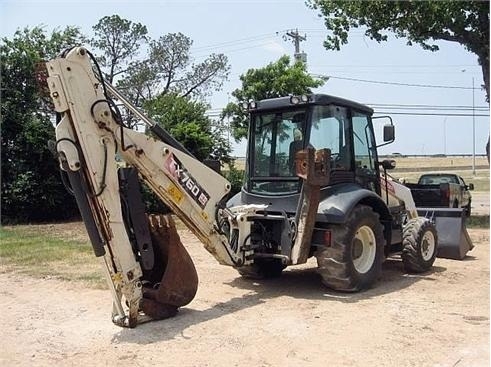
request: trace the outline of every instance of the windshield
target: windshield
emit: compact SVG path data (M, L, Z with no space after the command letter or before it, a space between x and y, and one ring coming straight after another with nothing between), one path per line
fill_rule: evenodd
M274 112L255 115L252 122L254 144L250 152L252 159L250 168L251 184L250 190L257 193L274 194L279 194L294 193L298 192L298 178L295 174L294 163L294 156L297 151L303 149L306 109L301 110Z
M351 161L349 141L346 136L349 136L349 122L348 113L346 108L334 105L328 105L326 106L314 106L313 110L310 137L310 145L317 150L324 149L329 149L332 160L332 169L350 169Z
M350 135L350 128L351 122L347 108L335 105L315 105L310 107L307 115L307 108L292 110L280 110L254 115L252 121L252 135L251 139L254 143L249 152L251 158L249 170L249 191L267 195L281 195L299 192L299 180L295 173L294 159L295 153L308 145L318 150L323 149L329 149L331 156L331 169L338 170L352 171L352 151ZM358 139L363 142L365 138L365 130L354 132ZM367 155L366 148L362 154ZM312 116L309 122L307 116Z

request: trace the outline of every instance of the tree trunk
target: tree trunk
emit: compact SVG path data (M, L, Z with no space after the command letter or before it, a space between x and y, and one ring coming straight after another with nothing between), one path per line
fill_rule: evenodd
M490 72L489 53L489 49L486 50L488 51L483 53L478 56L478 61L482 68L483 77L484 85L486 93L486 100L489 105L490 99L490 94L489 96L490 88ZM488 163L489 165L490 161L490 139L488 135L488 140L486 146L486 152Z
M486 92L486 99L489 104L490 98L489 94L490 82L490 70L489 57L489 53L486 54L482 54L478 56L478 61L482 68L483 77L484 85Z

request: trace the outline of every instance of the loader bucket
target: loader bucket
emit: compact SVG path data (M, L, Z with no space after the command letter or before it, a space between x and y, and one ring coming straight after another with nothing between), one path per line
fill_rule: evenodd
M437 230L438 238L438 246L437 257L452 259L461 260L465 257L468 251L472 250L474 246L466 229L465 222L466 217L464 208L417 208L418 214L431 220L434 222Z
M191 302L197 292L198 278L196 270L192 260L182 243L176 229L175 223L170 215L151 215L149 218L150 232L155 255L155 264L152 270L143 272L143 291L142 312L154 319L165 319L173 316L177 313L178 308Z

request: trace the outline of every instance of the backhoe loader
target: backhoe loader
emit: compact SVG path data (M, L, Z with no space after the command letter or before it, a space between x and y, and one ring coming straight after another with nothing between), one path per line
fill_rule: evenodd
M332 96L319 94L292 96L247 103L250 120L245 183L240 193L229 199L231 184L217 172L198 160L166 131L143 114L112 86L105 82L94 56L84 47L73 47L46 64L49 77L47 81L55 110L59 117L56 128L56 150L65 179L76 199L96 257L101 259L113 299L112 322L125 327L134 327L140 322L171 317L194 298L199 278L192 261L181 242L171 215L147 215L140 193L140 183L144 182L197 237L220 264L232 266L244 277L278 277L286 266L305 263L310 257L316 257L319 272L325 285L335 290L351 292L370 288L379 277L384 259L394 252L400 253L407 272L424 272L432 267L437 252L438 234L432 221L419 216L409 189L389 177L387 170L393 167L393 161L379 162L372 122L373 110L367 106ZM121 105L145 125L152 136L128 128L120 111ZM384 145L394 141L394 127L391 120L384 128Z

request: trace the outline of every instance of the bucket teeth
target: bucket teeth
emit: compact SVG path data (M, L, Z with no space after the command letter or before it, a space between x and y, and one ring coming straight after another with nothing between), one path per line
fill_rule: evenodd
M155 256L155 264L153 268L143 273L144 286L143 291L142 312L154 319L162 319L174 316L179 308L191 302L197 292L198 278L196 270L192 260L182 243L176 229L175 223L170 215L149 215L150 232Z

